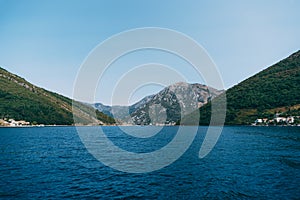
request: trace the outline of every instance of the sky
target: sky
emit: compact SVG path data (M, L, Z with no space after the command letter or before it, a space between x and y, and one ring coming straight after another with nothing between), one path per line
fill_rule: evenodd
M105 1L53 0L36 1L26 0L22 1L14 0L0 0L0 66L11 72L23 77L28 81L36 85L72 98L74 86L80 67L91 51L98 45L112 36L131 29L147 27L158 27L170 29L180 32L192 38L204 48L216 65L223 80L225 89L227 89L295 52L300 49L300 1L292 0L268 0L264 1L256 0L243 1L223 0L218 1L214 0L208 1L197 0L193 1L163 1L155 0L147 1L133 0L123 1L109 0ZM183 74L187 74L187 82L202 82L203 79L196 77L185 62L165 52L147 50L118 60L110 70L110 74L104 79L107 85L97 92L94 101L111 105L112 101L109 95L116 80L131 67L153 62L171 65ZM157 84L143 86L135 91L133 97L129 100L120 96L112 103L122 105L132 103L145 96L158 91L164 86Z

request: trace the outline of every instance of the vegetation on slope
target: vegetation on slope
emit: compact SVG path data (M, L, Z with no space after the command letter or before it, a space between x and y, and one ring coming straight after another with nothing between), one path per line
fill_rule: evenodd
M74 124L72 109L72 100L63 96L43 89L35 86L18 76L10 73L2 68L0 68L0 119L8 118L12 118L16 120L24 120L32 123L43 124L69 125ZM74 112L76 120L83 124L114 123L114 120L110 117L105 116L103 113L98 113L99 120L94 118L88 113L95 112L94 109L79 102L75 102L76 108Z
M287 58L249 78L237 85L231 88L226 91L227 105L226 124L252 124L256 118L274 116L275 113L279 112L287 115L291 114L296 115L300 115L300 110L299 106L300 102L300 50ZM209 103L200 109L200 124L209 124L211 111L211 103ZM192 117L192 114L186 117ZM214 100L217 101L218 97Z

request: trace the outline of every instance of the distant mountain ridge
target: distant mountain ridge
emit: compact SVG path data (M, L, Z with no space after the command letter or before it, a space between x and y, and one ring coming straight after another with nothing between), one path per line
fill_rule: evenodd
M150 95L143 98L143 99L137 102L132 105L128 106L118 106L120 105L111 106L105 105L101 103L97 103L91 104L90 105L107 115L113 117L114 115L120 117L118 118L123 119L126 114L131 113L138 109L139 107L151 100L151 98L155 95Z
M95 113L95 109L90 106L85 105L79 102L74 101L74 110L72 109L72 100L64 96L45 90L30 83L24 79L0 67L0 119L7 119L11 118L17 120L25 120L31 123L43 124L48 125L54 124L59 125L74 125L73 112L74 111L74 118L81 124L109 124L114 123L114 119L98 111L96 113L97 117L93 117L92 113Z
M212 99L219 95L224 91L219 90L197 83L191 84L180 82L169 86L160 91L159 93L147 96L138 102L132 105L128 106L107 106L100 103L93 104L93 106L100 111L110 116L112 116L122 124L126 123L131 124L141 125L145 125L154 124L152 125L174 124L180 120L181 116L181 107L186 105L181 105L177 98L182 98L184 104L184 99L187 99L188 92L193 92L196 96L197 108L203 106ZM153 117L150 116L154 114L152 109L156 109L158 113ZM186 87L190 87L192 91L188 91ZM174 94L174 90L177 90L177 95ZM159 113L160 112L165 112L163 113Z

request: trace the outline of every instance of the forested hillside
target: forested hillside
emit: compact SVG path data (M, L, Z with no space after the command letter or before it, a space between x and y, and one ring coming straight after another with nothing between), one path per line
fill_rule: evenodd
M24 79L7 71L0 67L0 119L11 118L17 120L24 120L34 124L45 124L70 125L74 123L72 109L72 100L63 96L40 88L28 82ZM97 112L97 119L90 115L91 112L95 112L93 108L79 102L75 102L76 108L74 112L76 119L83 124L97 124L114 123L114 119L105 115L101 112Z
M226 91L227 107L226 124L251 124L256 118L263 117L269 117L274 116L275 113L279 113L287 115L300 115L300 51L298 51L287 58L273 65ZM210 111L211 105L210 103L200 109L200 115L201 117L200 124L208 124L210 119ZM218 98L215 99L217 102ZM187 117L192 117L192 115Z

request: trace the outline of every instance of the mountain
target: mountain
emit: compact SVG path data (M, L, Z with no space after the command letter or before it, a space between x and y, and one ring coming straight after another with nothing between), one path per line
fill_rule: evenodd
M130 114L132 113L145 104L154 96L152 95L151 95L143 98L143 99L136 103L132 105L128 106L122 106L116 105L112 106L108 106L101 103L90 104L94 107L94 108L111 117L113 117L119 120L119 123L126 122L126 123L130 123Z
M93 104L87 104L90 105L96 109L109 116L113 117L112 111L112 107L110 106L105 105L101 103L97 103Z
M24 79L16 75L11 73L0 67L0 119L5 119L24 120L32 123L33 124L43 124L48 125L52 124L61 125L69 125L74 124L72 108L72 100L63 96L46 90L36 86L28 82ZM114 123L114 119L98 111L96 113L97 118L91 115L95 113L95 109L90 106L85 105L79 102L74 101L74 119L81 124L109 124Z
M155 125L160 124L165 124L174 125L180 120L182 115L186 115L193 111L192 108L198 108L204 105L211 100L223 92L207 86L198 83L192 84L182 82L178 82L165 88L157 94L152 96L146 103L140 105L135 111L131 113L131 117L134 123L140 125L146 125L151 124ZM190 99L191 97L196 99ZM186 110L181 110L184 108ZM197 103L194 105L192 104Z
M151 124L155 125L164 124L174 124L181 119L182 112L181 108L185 108L187 112L188 108L192 106L191 104L196 103L193 106L194 109L198 108L204 105L211 100L223 92L207 86L197 83L191 84L180 82L181 83L176 83L165 88L158 93L153 95L148 96L144 98L140 101L132 105L128 106L106 106L100 103L94 104L94 107L108 115L112 116L116 119L121 123L143 125L147 125ZM193 96L196 98L191 103L188 99ZM192 112L193 110L189 111ZM183 113L186 114L190 113Z
M284 115L300 115L300 51L297 51L288 57L260 72L226 91L227 105L226 124L251 124L258 118L271 118L277 113ZM200 109L200 124L208 124L210 120L210 113L211 103L210 103ZM186 117L192 117L194 113ZM213 100L218 101L219 97Z

